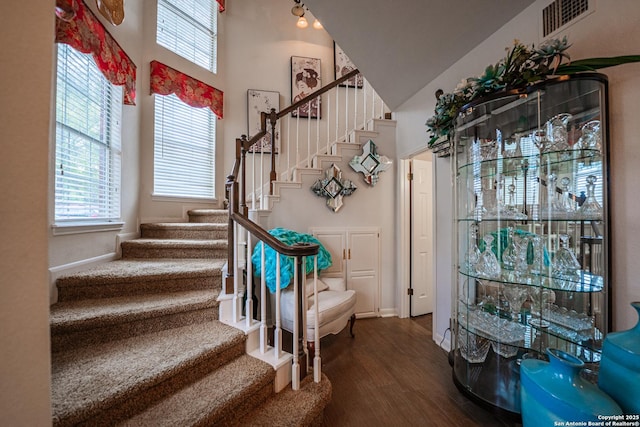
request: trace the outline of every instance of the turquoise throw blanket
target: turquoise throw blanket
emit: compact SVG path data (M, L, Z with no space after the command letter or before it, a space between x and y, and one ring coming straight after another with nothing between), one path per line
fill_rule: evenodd
M291 245L299 242L319 244L318 263L318 271L331 267L332 262L331 255L321 243L313 236L309 234L300 233L282 228L274 228L268 232L282 242ZM265 274L266 284L272 294L276 292L276 258L277 252L267 244L265 247ZM294 269L295 265L293 257L280 254L280 269L281 289L285 288L289 285L294 274ZM254 273L257 277L262 275L261 266L261 254L263 242L259 242L254 248L251 259ZM305 275L313 271L314 261L314 257L306 257L305 266Z

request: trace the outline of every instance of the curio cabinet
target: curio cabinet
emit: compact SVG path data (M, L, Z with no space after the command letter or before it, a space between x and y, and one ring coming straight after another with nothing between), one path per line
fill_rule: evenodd
M596 382L602 344L609 327L609 285L608 180L607 81L605 75L590 73L551 79L521 91L508 92L478 100L464 107L457 118L452 166L455 178L454 211L456 252L454 262L456 283L454 309L453 377L458 388L478 402L514 414L520 414L519 365L525 358L546 358L546 347L560 349L582 359L588 368L583 374Z

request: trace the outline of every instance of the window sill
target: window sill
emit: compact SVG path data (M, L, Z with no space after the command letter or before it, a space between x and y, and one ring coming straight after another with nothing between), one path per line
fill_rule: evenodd
M192 201L202 203L217 203L217 198L202 197L188 196L169 196L156 194L152 194L152 201L173 202L179 202Z
M51 225L53 236L87 233L98 232L117 231L122 230L125 222L92 222L88 223L82 222L68 222L66 223L57 223L55 224Z

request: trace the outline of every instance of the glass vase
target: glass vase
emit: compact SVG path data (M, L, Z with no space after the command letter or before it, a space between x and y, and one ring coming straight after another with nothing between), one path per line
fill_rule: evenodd
M609 333L606 337L603 344L598 383L599 387L611 396L620 406L626 414L640 414L640 301L630 303L637 312L639 319L636 325L629 330Z
M569 354L557 349L547 349L549 362L533 359L523 359L520 365L521 393L521 406L523 427L553 426L560 422L572 421L576 423L583 422L585 426L589 421L596 422L600 421L598 415L622 415L622 410L616 402L603 391L580 376L580 371L584 366L584 362Z

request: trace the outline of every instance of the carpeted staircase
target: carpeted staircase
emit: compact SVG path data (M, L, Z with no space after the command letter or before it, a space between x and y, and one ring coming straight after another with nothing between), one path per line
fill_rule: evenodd
M272 366L245 354L245 333L218 321L218 296L221 290L223 266L227 252L227 212L219 210L190 210L188 223L142 224L141 238L121 243L122 259L80 273L59 278L56 282L60 301L51 307L52 379L53 425L205 426L210 425L301 426L322 424L323 409L331 398L331 384L325 376L317 385L308 375L297 392L287 388L278 394L274 393L275 372Z

